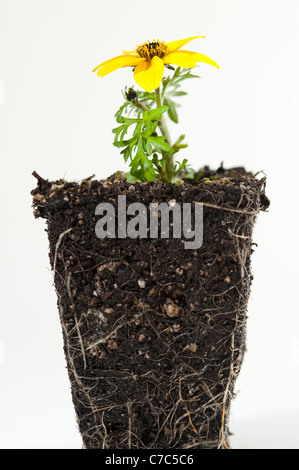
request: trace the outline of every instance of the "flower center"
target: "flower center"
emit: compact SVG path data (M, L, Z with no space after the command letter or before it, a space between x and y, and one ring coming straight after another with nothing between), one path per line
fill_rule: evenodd
M165 55L167 47L166 46L164 41L154 40L151 42L147 41L147 42L142 44L138 46L136 50L140 57L146 58L148 60L152 59L155 56L159 56L157 57L161 58Z

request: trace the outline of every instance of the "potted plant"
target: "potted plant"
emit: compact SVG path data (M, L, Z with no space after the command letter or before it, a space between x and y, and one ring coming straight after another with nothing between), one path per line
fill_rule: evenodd
M134 79L143 90L127 88L123 91L124 103L116 113L117 128L113 129L115 146L119 147L129 169L128 173L118 172L100 182L91 177L78 182L68 182L63 179L53 182L44 179L34 172L38 185L32 192L35 217L46 218L50 253L73 401L84 447L108 449L186 449L229 448L228 433L229 408L245 348L246 312L252 277L250 261L254 221L260 210L266 210L269 202L265 194L265 178L259 179L243 168L210 170L208 166L197 172L190 168L186 159L177 163L177 153L186 146L183 134L173 143L170 138L165 117L177 122L177 105L174 98L187 94L180 89L183 81L195 77L190 71L200 61L219 68L215 62L202 54L180 49L197 36L167 43L156 40L142 44L133 51L104 62L94 69L101 77L121 67L134 67ZM164 77L165 69L169 70L170 76Z

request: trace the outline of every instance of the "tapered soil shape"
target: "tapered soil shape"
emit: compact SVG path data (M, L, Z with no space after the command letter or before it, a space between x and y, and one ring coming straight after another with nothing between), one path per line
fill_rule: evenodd
M88 179L79 183L63 181L49 182L36 175L39 186L32 192L35 217L46 218L50 248L50 260L53 272L72 396L84 447L120 449L228 448L228 420L230 404L244 353L247 303L252 279L250 260L253 244L251 235L258 211L267 209L269 203L264 191L265 182L243 172L228 171L213 181L177 186L158 182L131 184L111 178L104 182ZM182 238L168 238L113 238L99 239L94 232L98 219L95 210L99 203L110 202L117 209L118 195L126 195L126 203L141 202L147 207L151 202L203 203L203 245L197 249L186 249Z

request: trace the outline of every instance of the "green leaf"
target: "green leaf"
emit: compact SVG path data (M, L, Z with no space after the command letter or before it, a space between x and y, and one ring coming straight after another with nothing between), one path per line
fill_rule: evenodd
M183 96L187 95L187 92L180 91L178 92L173 92L173 96Z
M128 159L131 158L131 154L132 150L130 147L131 146L126 146L128 147L124 147L126 148L122 150L121 154L123 154L124 160L126 163Z
M126 144L122 142L124 141L116 141L112 143L114 144L113 145L118 148L124 147Z
M137 123L137 124L133 133L133 136L136 136L138 139L138 137L141 132L143 123L141 122Z
M144 125L144 129L142 132L142 136L145 137L151 136L156 130L157 126L158 126L158 122L156 121L145 121Z
M139 178L137 178L130 173L131 172L127 172L125 173L126 175L126 181L129 183L134 183L139 180L137 179Z
M127 118L123 117L123 122L128 126L133 125L131 124L142 122L142 120L138 118Z
M150 111L144 111L143 114L143 119L146 120L152 120L152 121L156 120L160 120L163 114L167 111L168 108L169 107L164 105L164 106L157 107Z
M115 137L114 141L117 141L122 130L123 130L123 126L119 126L119 127L112 129L112 131L115 135Z
M164 104L165 102L168 106L168 115L171 120L175 123L178 123L178 115L176 109L177 105L170 99L165 97L164 100Z
M163 156L160 161L158 157L158 156L155 152L152 157L152 161L153 165L155 165L158 170L160 171L163 165Z
M181 162L175 162L179 165L178 167L178 171L183 170L181 169L186 169L186 167L188 160L186 159L184 159L183 162L179 163Z
M162 136L153 137L155 136L150 136L148 137L147 138L148 142L153 145L154 148L160 153L163 151L173 153L173 149L172 148L169 144L165 142L165 138L166 137Z
M148 155L151 155L152 153L152 146L150 142L149 142L147 138L145 143L146 149L146 151Z
M172 78L174 79L180 75L182 69L180 68L182 67L177 67L177 68Z
M137 153L134 159L131 164L132 168L132 174L136 176L136 171L140 165L140 176L148 181L152 181L155 177L155 171L152 163L148 158L145 153L143 147L142 138L140 137L138 144Z

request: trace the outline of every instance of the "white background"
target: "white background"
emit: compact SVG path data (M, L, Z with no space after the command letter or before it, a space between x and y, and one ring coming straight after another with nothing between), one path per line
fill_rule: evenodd
M130 67L122 69L100 79L90 71L99 63L154 38L169 41L204 34L207 39L197 39L184 48L204 53L220 64L220 70L203 64L198 70L202 78L186 84L188 96L181 101L179 125L170 127L173 137L186 132L189 147L184 154L195 168L208 164L216 169L223 160L226 166L243 165L254 172L263 171L268 175L267 191L271 201L270 212L259 214L253 239L259 245L252 259L254 279L249 307L247 351L236 389L238 393L231 410L230 430L234 433L230 441L233 448L299 448L298 422L299 405L298 225L299 63L299 0L153 0L144 2L135 0L0 0L0 86L1 224L0 413L0 448L81 448L81 441L76 425L62 347L62 338L48 258L48 245L44 221L33 219L30 192L37 183L30 173L35 169L43 178L78 180L93 174L98 178L105 178L118 169L125 169L118 151L112 144L115 112L122 102L121 88L134 83Z

